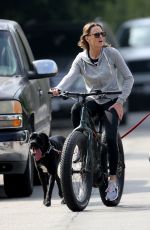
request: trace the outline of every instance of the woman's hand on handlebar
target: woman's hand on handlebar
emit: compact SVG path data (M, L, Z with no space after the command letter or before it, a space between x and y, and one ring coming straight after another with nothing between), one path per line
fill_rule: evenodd
M51 88L50 87L49 92L53 94L53 96L59 96L61 92L58 88Z

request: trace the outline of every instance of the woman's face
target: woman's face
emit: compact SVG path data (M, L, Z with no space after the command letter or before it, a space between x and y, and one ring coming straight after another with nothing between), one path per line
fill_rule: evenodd
M89 35L86 36L86 40L88 43L90 48L99 48L103 47L105 40L105 32L103 32L102 28L99 26L95 26L91 28Z

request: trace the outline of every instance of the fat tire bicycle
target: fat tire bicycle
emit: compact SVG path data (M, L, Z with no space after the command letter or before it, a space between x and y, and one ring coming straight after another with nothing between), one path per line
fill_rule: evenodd
M60 168L60 173L62 190L64 197L66 203L69 209L75 212L81 211L85 209L89 202L91 196L92 188L98 188L101 199L104 205L112 207L118 205L120 201L123 192L125 171L124 152L120 135L118 132L118 147L119 151L117 171L117 176L118 180L119 190L118 198L113 201L106 200L106 190L108 186L108 182L110 173L109 166L109 159L106 140L105 129L103 121L103 115L95 125L94 119L90 115L86 106L87 97L93 95L99 95L100 98L108 97L108 95L113 94L118 94L122 92L101 92L100 90L96 90L96 91L89 93L68 92L66 91L60 93L60 96L67 98L80 98L81 104L81 115L80 122L79 126L74 129L68 136L64 144L61 157Z

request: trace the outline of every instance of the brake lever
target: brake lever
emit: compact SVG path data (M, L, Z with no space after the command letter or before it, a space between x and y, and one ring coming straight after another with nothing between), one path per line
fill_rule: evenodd
M68 98L68 96L62 94L60 95L59 95L63 100L67 100Z

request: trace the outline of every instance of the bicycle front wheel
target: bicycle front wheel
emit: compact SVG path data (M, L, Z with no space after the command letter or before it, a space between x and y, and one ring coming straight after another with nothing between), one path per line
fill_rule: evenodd
M87 207L91 194L92 188L92 160L91 160L87 159L88 154L88 137L83 134L84 133L77 131L73 131L67 138L64 144L60 165L60 169L61 183L63 193L65 201L69 209L73 211L81 211ZM87 161L88 160L88 164Z

